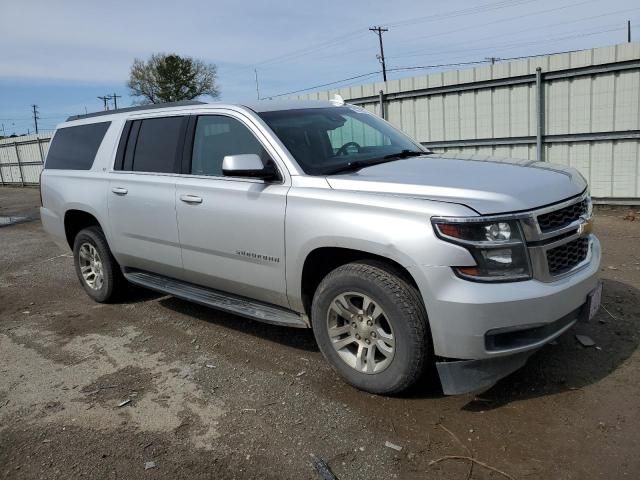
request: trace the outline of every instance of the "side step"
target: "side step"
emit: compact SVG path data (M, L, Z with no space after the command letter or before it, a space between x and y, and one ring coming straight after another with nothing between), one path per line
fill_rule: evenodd
M219 291L199 286L182 281L143 271L131 269L123 269L123 274L128 281L134 284L219 310L271 324L301 328L308 328L309 324L307 318L287 309Z

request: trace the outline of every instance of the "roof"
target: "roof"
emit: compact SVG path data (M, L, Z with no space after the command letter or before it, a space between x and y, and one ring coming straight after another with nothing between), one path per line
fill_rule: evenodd
M206 102L190 100L185 101L172 102L157 104L149 104L132 107L121 108L119 109L96 112L83 115L74 115L67 118L66 121L70 121L101 116L137 111L142 111L162 108L175 107L179 107L205 104Z
M191 107L196 108L204 105L219 106L228 105L243 106L252 110L258 113L262 112L295 109L318 108L334 107L336 105L328 101L302 100L262 100L254 102L234 103L233 104L213 103L191 100L186 101L174 102L155 104L150 104L91 113L83 115L76 115L66 118L66 122L96 117L132 112L143 112L149 110L161 109L175 107Z

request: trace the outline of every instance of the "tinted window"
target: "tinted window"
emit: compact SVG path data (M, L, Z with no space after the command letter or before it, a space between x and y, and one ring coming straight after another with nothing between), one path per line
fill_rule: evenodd
M133 158L133 171L171 173L175 171L177 152L180 143L181 129L183 122L183 117L166 117L162 118L145 119L141 121Z
M54 137L46 159L45 168L50 169L89 170L92 166L98 149L111 122L102 122L78 126L62 128L57 130Z
M191 167L191 173L195 175L201 175L222 176L222 164L224 156L239 154L257 154L266 165L270 158L266 151L252 133L240 122L230 117L222 116L200 116L197 121L194 139Z

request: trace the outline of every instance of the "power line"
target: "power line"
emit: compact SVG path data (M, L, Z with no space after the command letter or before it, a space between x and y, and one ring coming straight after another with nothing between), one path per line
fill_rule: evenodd
M512 42L503 44L493 45L475 48L468 48L448 50L442 50L437 52L427 53L416 53L389 57L394 59L412 57L425 57L444 54L448 54L462 52L474 52L499 49L509 49L551 42L574 39L622 30L625 27L616 27L613 25L608 25L606 29L601 29L596 31L543 39L531 39L520 42Z
M462 16L473 15L489 12L500 9L517 6L528 3L532 3L538 0L503 0L498 2L471 7L454 11L420 17L415 17L406 20L393 23L388 23L389 26L406 26L421 23L439 21L445 19L454 18Z
M438 38L444 35L449 35L467 31L474 28L481 28L486 29L487 26L502 23L509 22L520 19L544 14L577 7L586 4L598 2L601 0L583 0L576 2L564 5L532 12L494 20L487 22L478 22L474 25L460 28L452 29L442 32L432 33L428 35L417 36L399 43L415 42L413 41L420 39L424 39L438 37ZM511 33L504 33L497 36L513 35ZM561 23L573 23L573 21L563 22ZM539 26L533 29L538 30ZM596 17L606 16L607 14Z
M383 80L385 83L387 80L387 73L385 61L383 43L382 36L383 32L387 32L389 28L383 28L379 26L375 26L368 29L377 34L379 41L380 54L377 56L382 66Z
M241 69L250 68L254 68L257 66L264 66L285 61L291 61L307 55L311 52L323 49L336 44L343 43L347 40L357 37L362 37L366 35L361 29L330 39L317 44L313 44L307 47L291 51L287 53L283 54L253 63L250 65L244 65L230 68L226 72L232 72Z
M275 95L271 95L267 98L271 99L303 92L315 89L338 84L348 81L366 77L378 74L382 72L381 70L358 75L335 81L306 88L288 92ZM396 71L417 69L436 68L438 67L455 66L477 64L482 63L486 63L486 60L481 61L467 62L420 66L400 67L387 69L390 71Z
M297 90L279 94L275 95L271 95L265 98L270 99L290 95L328 86L334 85L348 81L366 77L374 75L381 73L379 69L378 71L371 72L350 77L343 79L314 86Z
M389 68L388 71L405 71L460 66L485 64L491 61L484 58L484 60L461 62L424 65L393 67ZM303 92L334 85L361 78L363 78L381 73L381 70L353 76L339 80L309 87L296 90L275 95L271 95L267 98L271 99ZM547 52L529 55L495 59L501 61L507 61L561 54L572 53L581 50L566 50L564 51L559 51Z
M487 63L491 60L483 59L485 60L463 62L426 65L411 66L395 67L390 68L389 71L406 71L424 69L430 69L447 67L462 66L483 64Z
M582 1L562 6L521 15L514 16L489 22L476 23L476 24L468 27L444 31L424 36L415 36L405 40L395 41L392 46L401 45L408 42L415 43L419 39L438 37L465 32L477 28L484 28L489 25L515 20L526 17L554 12L560 10L598 1L599 0L584 0ZM524 30L520 30L518 33L525 31L539 31L540 29L569 24L613 15L627 12L640 10L638 7L635 8L604 13L600 15L581 18L552 24L542 25ZM371 47L364 47L338 53L341 56L349 56L360 52L369 50ZM513 36L512 32L508 32L473 40L474 42L507 36ZM421 52L424 50L411 50L402 52L402 57ZM333 54L314 58L316 60L321 60L331 58L335 58L336 53ZM451 46L465 45L468 43L456 43ZM401 58L400 54L398 57L393 56L388 58Z
M476 14L535 2L538 0L503 0L470 8L417 18L413 17L409 19L402 20L392 23L385 24L391 26L407 25L432 21L440 20L453 17L457 17ZM277 63L289 60L290 61L305 56L314 51L321 50L333 45L343 43L348 39L352 39L356 37L364 36L362 30L358 29L328 40L299 49L294 50L284 54L253 63L254 68L256 66ZM251 66L247 65L238 68L248 68ZM230 71L234 71L233 67Z

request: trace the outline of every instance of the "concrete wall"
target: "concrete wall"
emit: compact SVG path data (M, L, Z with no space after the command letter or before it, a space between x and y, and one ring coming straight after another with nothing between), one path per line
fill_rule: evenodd
M594 197L617 199L640 198L640 43L628 43L607 47L500 63L463 70L454 70L409 78L349 87L295 97L309 99L330 99L337 93L347 100L380 115L379 90L384 91L386 119L434 150L462 156L475 155L535 159L539 157L536 147L538 118L541 122L542 160L577 167L588 180ZM541 68L542 116L537 116L538 88L536 82L536 68Z

